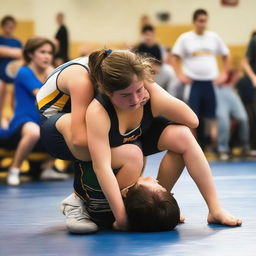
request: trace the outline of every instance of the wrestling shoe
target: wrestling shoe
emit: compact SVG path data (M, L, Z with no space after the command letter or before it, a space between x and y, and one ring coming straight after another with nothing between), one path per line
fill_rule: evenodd
M68 174L55 171L53 168L46 168L46 170L45 168L41 174L40 179L45 181L54 180L65 180L69 178L70 176Z
M98 231L98 227L95 223L91 221L89 216L85 209L83 201L79 198L73 193L71 195L64 199L61 203L61 209L62 213L66 216L66 225L69 232L79 234L84 234L93 233Z

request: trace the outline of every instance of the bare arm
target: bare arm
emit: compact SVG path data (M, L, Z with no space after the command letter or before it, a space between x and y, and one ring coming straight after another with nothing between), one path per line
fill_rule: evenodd
M22 49L18 48L11 47L5 46L0 46L0 57L6 57L10 58L17 59L22 57Z
M245 57L242 61L242 67L246 74L248 75L252 82L255 88L256 86L256 75L253 70L251 66L247 57Z
M82 66L74 65L69 67L66 73L63 73L63 77L60 80L61 83L64 80L69 91L71 99L71 129L72 141L74 145L79 147L83 147L87 146L86 119L85 121L87 107L93 99L94 95L93 87L89 78L88 72Z
M222 85L227 80L229 69L230 71L230 65L231 59L229 55L224 55L221 57L222 61L222 70L220 74L214 82L214 84L218 85Z
M172 55L171 58L171 62L173 69L174 69L176 74L178 78L184 85L189 84L191 84L191 79L184 75L181 68L181 60L180 56L176 55Z
M120 191L118 183L116 178L111 167L111 149L110 149L108 133L110 128L110 121L108 116L104 109L103 109L95 99L88 108L86 115L87 126L88 142L89 149L93 163L93 167L101 187L109 203L115 217L117 224L120 229L126 229L127 224L127 220L126 213L122 197Z
M187 126L190 128L195 128L198 126L199 122L197 117L195 113L183 102L172 96L158 85L155 83L145 82L145 87L149 92L150 95L153 114L155 116L162 115L176 123L182 124Z

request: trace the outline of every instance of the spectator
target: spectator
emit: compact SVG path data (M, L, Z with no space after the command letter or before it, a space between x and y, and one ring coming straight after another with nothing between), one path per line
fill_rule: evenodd
M240 95L247 111L250 123L251 141L251 147L255 149L256 149L256 35L254 31L251 38L251 39L247 48L246 54L242 62L242 67L245 72L245 76L239 81L237 86Z
M165 63L165 61L167 54L166 49L157 43L154 27L150 25L146 25L142 28L141 35L141 42L134 50L138 53L148 55L158 60L154 63L153 67L156 74L154 78L157 83L166 90L167 90L174 96L176 96L176 87L177 79L175 74L174 71L171 66Z
M234 90L234 86L239 78L239 70L233 70L229 72L229 76L227 80L223 86L216 87L217 103L217 109L218 131L218 151L220 155L220 160L228 160L230 151L229 145L230 139L230 118L234 119L238 124L238 133L240 141L243 150L242 152L244 156L250 154L249 131L249 126L248 117L245 109L242 103L240 98Z
M16 151L8 173L7 182L10 185L19 185L20 181L19 176L21 163L32 150L39 140L40 136L39 119L39 114L35 102L35 96L45 80L47 78L52 61L55 47L53 43L47 39L37 37L29 39L24 48L23 54L26 64L20 68L14 81L15 93L15 103L14 116L11 121L8 129L0 129L0 137L2 145L6 145L13 144L17 145Z
M11 66L14 65L14 61L22 57L22 44L19 40L15 38L13 34L15 30L16 24L16 20L11 16L5 16L1 21L2 35L0 35L0 128L1 126L2 118L2 114L4 103L6 91L6 83L13 83L13 79L15 75L12 72Z
M59 25L58 31L57 32L55 36L55 38L57 42L58 50L55 57L55 66L58 66L69 60L68 54L69 46L68 31L64 22L64 14L62 13L58 13L56 17L57 24Z
M210 137L211 141L209 149L211 152L215 147L217 134L216 111L216 99L214 91L214 84L218 85L223 83L226 80L229 63L229 50L220 37L214 32L207 31L208 15L206 11L202 9L199 9L194 12L193 17L194 30L183 34L178 38L172 50L173 55L172 60L174 69L181 82L186 86L191 84L191 89L188 101L189 106L192 108L197 115L199 119L206 119L205 126L210 128L205 130L210 132ZM222 56L223 69L221 74L219 76L216 58L217 53ZM180 68L182 62L182 69ZM209 134L203 134L206 136Z

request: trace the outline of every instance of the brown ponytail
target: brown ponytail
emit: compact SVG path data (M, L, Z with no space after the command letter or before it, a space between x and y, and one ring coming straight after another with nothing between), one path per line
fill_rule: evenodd
M140 56L128 50L116 50L112 52L107 51L103 49L94 52L90 54L89 59L90 76L93 83L96 88L102 92L109 93L127 88L133 81L135 77L140 80L145 80L152 81L153 69L152 71L151 60L152 59Z

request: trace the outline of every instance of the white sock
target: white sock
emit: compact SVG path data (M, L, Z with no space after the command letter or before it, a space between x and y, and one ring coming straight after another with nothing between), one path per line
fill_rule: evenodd
M11 167L9 170L9 174L18 175L20 173L20 169L16 167Z

